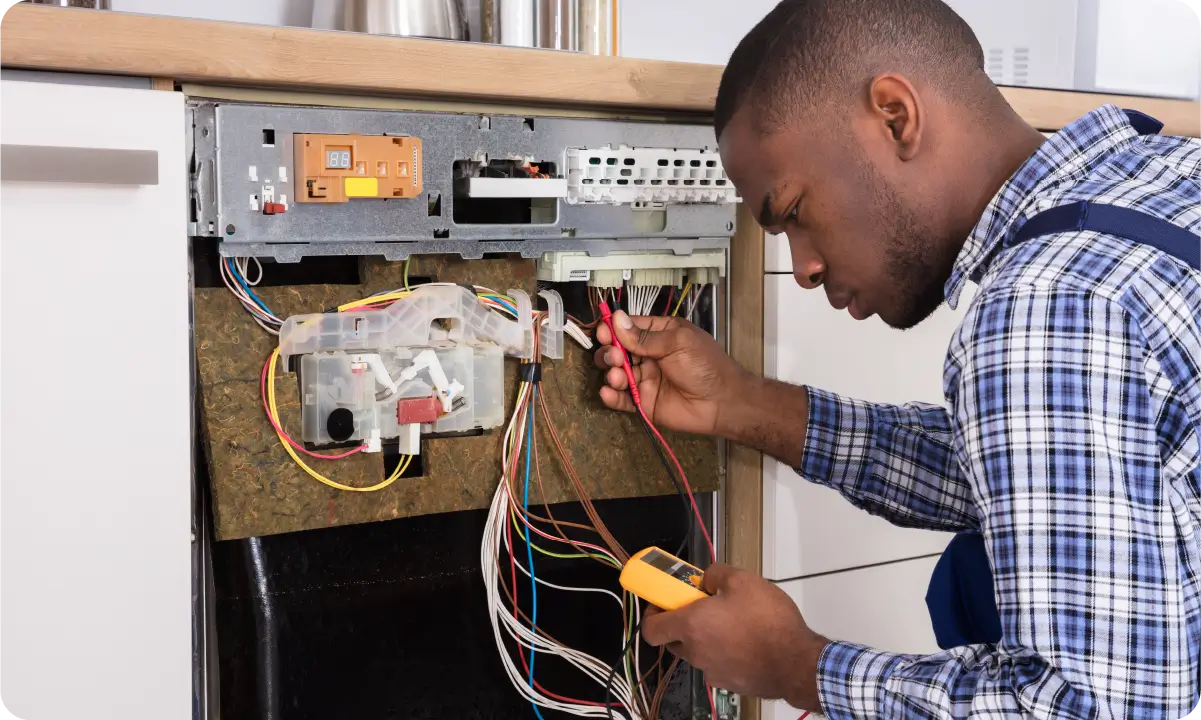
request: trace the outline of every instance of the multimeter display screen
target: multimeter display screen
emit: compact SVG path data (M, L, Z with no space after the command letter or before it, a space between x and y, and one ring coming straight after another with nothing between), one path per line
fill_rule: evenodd
M692 587L696 587L690 578L700 574L699 570L685 562L653 549L641 558L644 562L678 580L687 584Z

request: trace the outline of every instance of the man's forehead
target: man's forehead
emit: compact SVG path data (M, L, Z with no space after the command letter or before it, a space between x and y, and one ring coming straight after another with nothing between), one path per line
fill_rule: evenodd
M723 133L720 139L720 150L724 169L735 185L744 201L760 217L764 208L773 201L773 195L780 192L780 185L786 181L790 173L786 172L787 163L792 162L792 153L788 152L778 135L766 135L749 128L737 128L731 124Z

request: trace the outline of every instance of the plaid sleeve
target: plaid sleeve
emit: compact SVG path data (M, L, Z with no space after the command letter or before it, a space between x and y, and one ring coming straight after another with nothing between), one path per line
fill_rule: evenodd
M954 454L951 423L947 411L940 406L916 403L900 406L868 403L844 398L809 387L809 411L806 442L798 473L808 480L835 489L856 506L901 526L955 531L977 525L969 486Z
M962 648L922 658L894 655L836 642L826 650L819 666L819 689L830 718L1182 718L1195 706L1197 695L1198 619L1194 611L1199 588L1186 563L1196 541L1193 513L1162 472L1157 423L1173 421L1169 397L1147 380L1161 375L1157 359L1148 350L1146 317L1136 322L1119 303L1087 292L1059 289L1051 287L1006 287L979 299L963 327L971 335L954 357L956 438L962 465L970 476L995 577L1003 640L997 645Z

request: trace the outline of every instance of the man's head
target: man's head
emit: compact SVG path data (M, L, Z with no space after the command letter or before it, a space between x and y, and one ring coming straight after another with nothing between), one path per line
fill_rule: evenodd
M1000 186L995 177L1004 164L989 149L989 132L1002 132L1015 118L983 71L983 52L970 27L940 0L784 0L740 42L723 74L715 108L715 125L724 166L744 199L769 231L788 233L797 282L808 288L823 286L835 308L848 307L856 318L877 314L892 327L909 328L931 314L943 300L943 287L959 250L987 198Z

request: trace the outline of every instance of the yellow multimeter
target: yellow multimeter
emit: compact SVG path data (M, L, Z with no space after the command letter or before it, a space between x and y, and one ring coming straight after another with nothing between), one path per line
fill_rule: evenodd
M655 547L651 547L641 551L632 556L621 571L620 583L625 590L655 606L669 611L681 608L697 600L709 596L700 587L703 574L701 570Z

